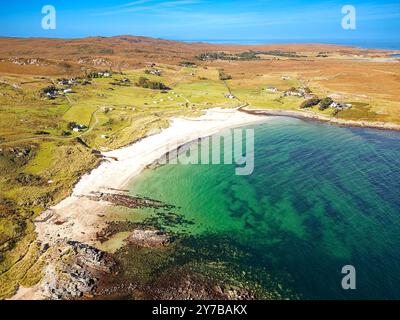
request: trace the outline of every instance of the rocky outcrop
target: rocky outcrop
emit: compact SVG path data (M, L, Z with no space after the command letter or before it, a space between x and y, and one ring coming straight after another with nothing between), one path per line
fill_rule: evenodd
M45 276L48 280L44 285L45 296L46 295L52 300L67 300L78 299L93 292L98 279L94 277L89 271L76 264L67 269L57 270L51 265L46 268L45 272Z
M158 280L151 290L153 299L160 300L232 300L253 300L257 298L254 292L248 288L219 283L211 279L204 278L204 277L190 271L187 272L177 269L172 272L167 272L162 276Z
M93 201L104 201L116 206L120 206L128 208L145 208L166 209L173 209L175 206L168 205L160 201L155 200L147 198L134 197L126 194L118 193L112 193L94 192L89 195L85 197Z
M65 247L59 254L59 261L54 264L49 264L44 271L44 277L45 281L43 287L44 294L50 299L55 300L71 300L89 297L94 294L99 278L109 273L111 273L115 265L114 261L104 252L88 245L74 241L68 241Z

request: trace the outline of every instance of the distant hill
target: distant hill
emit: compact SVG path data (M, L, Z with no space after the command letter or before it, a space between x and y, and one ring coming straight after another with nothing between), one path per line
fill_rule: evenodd
M192 61L196 55L206 52L241 52L251 50L265 51L274 50L299 51L303 52L330 51L346 51L354 53L361 51L365 53L365 50L333 45L311 44L270 45L252 46L226 45L203 43L190 43L126 35L111 37L92 37L76 39L30 38L0 38L0 72L10 73L47 74L52 75L79 72L83 67L101 69L110 67L114 69L122 68L137 67L150 63L178 63L185 60Z

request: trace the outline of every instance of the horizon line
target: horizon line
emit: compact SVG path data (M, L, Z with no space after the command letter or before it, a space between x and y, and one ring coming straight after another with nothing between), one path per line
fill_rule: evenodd
M342 46L365 49L370 49L399 51L400 49L391 49L373 46L371 47L363 47L360 42L376 42L382 44L392 44L400 47L400 40L367 38L358 38L354 39L346 38L329 38L325 39L297 38L273 38L267 39L263 38L247 39L233 39L229 38L223 39L181 39L141 35L123 34L119 34L115 35L109 35L105 36L99 35L94 35L71 37L66 37L56 36L52 37L34 36L14 36L0 35L0 38L21 39L37 39L60 40L74 40L94 38L108 38L131 37L151 39L164 41L168 41L186 43L199 43L216 45L249 46L275 45L298 44L306 44Z

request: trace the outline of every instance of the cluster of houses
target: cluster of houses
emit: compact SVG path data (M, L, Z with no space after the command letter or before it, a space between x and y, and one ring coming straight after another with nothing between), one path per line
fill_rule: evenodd
M60 90L56 88L52 88L52 89L46 91L45 93L47 97L48 98L52 100L63 94L69 94L74 92L71 88L67 88L67 89Z
M300 87L298 88L292 88L288 90L283 92L283 96L286 97L292 96L296 97L303 98L306 100L314 99L318 99L318 97L313 94L312 93L310 89L306 87ZM337 102L332 99L328 98L327 97L329 105L326 107L336 109L340 110L352 108L352 104L348 103ZM271 93L279 93L280 91L278 88L274 87L269 87L265 90Z
M60 95L64 95L74 93L74 91L71 86L73 86L79 83L79 84L84 86L92 84L91 83L91 82L85 79L79 78L71 78L69 79L63 78L59 79L58 79L56 85L60 86L65 88L57 88L54 86L49 87L42 90L46 96L50 99L54 99L60 96ZM107 77L111 76L111 73L95 72L97 73L93 73L89 76L94 77ZM129 79L123 79L123 83L129 81Z
M300 97L306 99L311 99L315 97L311 92L309 88L305 87L302 87L298 88L292 88L288 90L283 92L283 96L286 97L291 96ZM276 93L280 92L278 88L274 87L269 87L265 90L272 93Z

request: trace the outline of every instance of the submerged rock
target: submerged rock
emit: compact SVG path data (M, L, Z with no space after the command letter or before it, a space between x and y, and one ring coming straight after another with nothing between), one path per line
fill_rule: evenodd
M146 248L154 248L164 246L169 244L172 240L167 235L159 231L153 230L142 230L138 229L134 230L126 240L129 243L136 246Z

